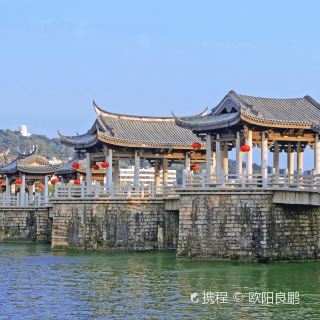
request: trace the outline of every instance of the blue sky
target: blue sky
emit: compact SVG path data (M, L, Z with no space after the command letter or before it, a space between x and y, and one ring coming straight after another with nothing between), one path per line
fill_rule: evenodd
M320 3L316 1L141 1L94 1L52 1L0 0L0 38L1 42L0 61L0 128L16 129L22 123L27 123L31 132L56 136L57 128L66 134L77 134L87 130L94 121L95 115L91 105L94 98L101 107L115 112L135 114L169 115L172 110L177 114L190 114L199 112L205 106L214 107L231 88L243 94L271 97L298 97L308 94L320 101L318 74L320 69L318 13L320 9Z

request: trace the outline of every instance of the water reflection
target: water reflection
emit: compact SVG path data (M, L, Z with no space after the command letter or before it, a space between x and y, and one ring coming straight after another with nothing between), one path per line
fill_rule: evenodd
M320 282L319 262L273 264L269 265L204 261L176 261L174 253L99 253L62 250L52 251L46 245L0 244L0 318L23 319L154 319L209 319L320 319L319 295L318 290ZM196 304L190 303L190 293L197 292L201 295L204 290L231 294L235 292L264 291L282 292L300 291L300 305L273 305L269 306L253 305L246 302L233 303L222 305L203 305L201 300Z

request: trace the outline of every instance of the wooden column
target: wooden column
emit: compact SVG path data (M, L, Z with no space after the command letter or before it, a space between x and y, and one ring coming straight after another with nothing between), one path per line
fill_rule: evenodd
M25 204L25 197L26 199L25 194L26 182L26 178L24 174L22 176L22 184L20 186L20 206L24 206Z
M185 157L185 167L186 171L190 172L191 168L191 157L190 152L186 152Z
M228 165L228 142L224 142L223 151L223 169L225 174L228 175L228 170L229 172Z
M315 174L320 174L320 147L319 134L317 133L315 134L314 147L314 170Z
M114 161L114 163L113 178L115 190L119 191L120 179L120 166L119 164L120 160L118 159Z
M160 186L160 165L159 161L156 161L154 166L155 174L154 179L154 183L156 190L158 190Z
M183 170L182 177L182 186L185 187L188 179L189 176L190 178L191 164L191 156L190 152L186 152L185 155L185 169Z
M216 141L216 181L217 183L221 183L222 165L222 153L221 149L220 134L217 134Z
M277 178L278 177L279 177L280 158L280 151L279 144L276 140L274 143L274 147L273 164L274 172Z
M264 131L262 132L261 133L261 172L263 181L263 185L265 186L267 185L268 171L268 148L266 132Z
M86 155L86 193L89 194L91 193L92 187L92 183L91 166L91 162L90 153L87 152Z
M165 158L163 160L163 167L162 165L163 173L163 186L167 186L168 184L168 160L169 159Z
M46 174L44 181L44 193L45 203L47 204L49 201L49 188L48 181L48 177Z
M287 158L287 167L289 175L293 175L294 173L294 153L292 149L291 145L290 143L288 147Z
M208 183L208 185L211 181L211 176L212 158L212 151L211 140L211 136L212 135L208 134L206 136L206 183Z
M108 181L107 183L108 171L111 165L109 162L109 167L105 169L104 186L106 193L108 192ZM105 157L105 162L108 162L108 150L106 146L103 146L103 153ZM81 181L81 178L80 179Z
M242 174L242 152L240 148L241 146L240 137L240 133L238 130L236 140L236 174L239 178Z
M15 183L11 183L10 188L10 190L11 194L15 195L16 191L16 184Z
M140 179L140 158L139 151L137 150L135 150L134 161L134 187L135 191L139 190L140 184L139 177Z
M34 184L30 184L29 186L28 193L28 200L30 204L31 202L32 204L33 200ZM47 201L46 197L44 193L45 203L48 203L48 199ZM28 206L28 203L27 204Z
M113 150L110 148L109 147L107 154L107 162L109 163L109 167L108 167L106 172L107 174L107 188L108 192L112 193L113 183L113 174L112 176L113 170Z
M246 143L250 148L250 149L246 154L246 172L248 176L248 180L249 179L253 178L251 176L253 171L252 170L252 130L248 129L247 132Z
M216 152L212 152L212 156L211 169L211 174L215 175L216 173Z
M297 145L297 171L299 175L303 174L303 151L301 142L298 142Z
M5 181L6 185L6 198L9 199L10 197L11 192L10 187L10 182L8 177L6 175L6 183Z

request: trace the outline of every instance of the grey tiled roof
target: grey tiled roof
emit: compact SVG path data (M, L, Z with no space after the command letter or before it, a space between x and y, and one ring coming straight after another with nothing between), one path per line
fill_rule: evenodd
M234 91L230 91L215 108L213 108L210 114L189 120L177 118L176 123L182 127L191 128L196 131L216 129L233 125L242 120L249 123L257 123L263 126L274 127L272 126L295 127L300 127L309 128L319 132L320 122L320 104L308 95L302 98L286 99L256 97L238 94ZM232 101L237 108L230 113L220 114L228 100Z
M201 141L189 129L178 126L175 122L174 117L156 117L134 116L113 113L105 111L100 108L94 103L95 110L97 114L96 120L92 128L85 135L70 137L66 137L60 134L62 143L70 145L77 148L84 147L88 147L94 144L99 140L113 145L138 147L139 148L147 147L154 148L167 148L192 149L191 145L195 141ZM205 114L203 112L196 117ZM192 116L187 119L193 119Z
M306 96L302 98L285 99L271 98L263 98L244 95L239 95L240 98L249 110L245 110L251 112L255 116L262 119L274 120L279 121L283 121L287 123L298 123L311 124L315 122L320 122L320 105L314 100L310 97Z

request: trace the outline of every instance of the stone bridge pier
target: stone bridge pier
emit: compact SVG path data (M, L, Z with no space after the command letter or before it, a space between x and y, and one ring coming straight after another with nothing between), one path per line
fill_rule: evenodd
M179 237L177 256L181 257L188 256L202 258L225 258L267 261L268 260L307 259L320 259L320 207L309 203L303 204L289 203L276 203L280 199L284 199L284 195L274 195L273 191L245 192L234 191L224 192L209 192L205 190L196 192L181 192L180 196ZM301 200L307 198L301 194ZM293 199L299 199L296 194Z
M106 250L133 250L176 249L178 241L178 211L173 207L165 209L165 203L163 199L114 199L74 199L56 200L53 204L52 216L53 220L52 233L52 248L72 248Z

